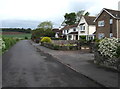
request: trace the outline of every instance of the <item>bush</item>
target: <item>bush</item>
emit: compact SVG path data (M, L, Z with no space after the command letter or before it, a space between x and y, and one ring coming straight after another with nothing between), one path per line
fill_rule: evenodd
M120 43L116 51L116 57L119 58L120 56Z
M41 42L51 43L52 41L50 37L43 37L41 40Z
M119 67L117 66L120 66L120 59L119 61L120 57L120 42L119 44L118 39L114 38L105 38L101 40L98 45L97 49L95 51L95 57L94 62L101 65L112 68L119 70Z
M9 49L11 47L18 41L20 40L17 38L8 38L6 37L4 38L3 39L5 46L2 48L2 52L4 52L4 51Z
M100 42L100 39L95 38L93 41L94 42Z
M1 37L0 39L0 50L3 51L1 50L5 48L5 43Z
M80 36L80 39L82 39L86 40L86 36Z
M115 57L118 45L118 40L115 38L104 38L103 40L99 42L99 46L97 47L99 47L98 51L102 54L101 55L105 56L109 58L111 58Z
M25 36L25 39L27 39L29 38Z

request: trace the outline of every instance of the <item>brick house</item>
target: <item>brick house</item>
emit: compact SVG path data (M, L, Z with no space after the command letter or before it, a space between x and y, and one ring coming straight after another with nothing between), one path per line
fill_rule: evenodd
M114 10L103 8L102 10L98 15L94 21L96 25L96 38L101 39L105 37L109 38L113 37L120 38L120 11L116 10Z

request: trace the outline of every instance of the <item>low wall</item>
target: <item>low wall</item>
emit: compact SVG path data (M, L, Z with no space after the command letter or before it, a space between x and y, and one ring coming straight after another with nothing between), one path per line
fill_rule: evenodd
M60 46L55 44L49 43L41 43L41 45L54 50L78 50L81 49L77 46Z
M76 40L52 40L52 43L55 44L73 44L79 42Z

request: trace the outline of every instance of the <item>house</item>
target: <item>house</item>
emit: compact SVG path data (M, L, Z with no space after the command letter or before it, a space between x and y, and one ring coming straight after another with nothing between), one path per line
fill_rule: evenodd
M78 40L78 28L77 30L78 24L73 24L75 25L67 25L65 26L61 29L62 31L63 36L65 36L67 40Z
M65 35L66 35L68 41L69 40L80 40L81 38L81 36L85 36L86 40L89 40L94 39L94 34L93 33L95 32L96 28L95 27L95 23L93 22L96 17L92 16L83 16L77 24L64 26L65 27L60 30L62 30L62 34Z
M55 38L59 38L62 37L62 30L59 29L59 28L55 28L51 30L54 32L55 32Z
M113 37L120 38L120 11L118 10L114 10L103 8L102 10L98 15L94 21L96 24L96 38L101 39L105 37L109 38Z
M79 28L78 31L78 39L79 37L78 41L79 40L81 36L85 36L86 40L90 40L94 39L94 34L96 30L95 22L94 21L96 17L92 16L82 16L82 17L79 22L78 27Z

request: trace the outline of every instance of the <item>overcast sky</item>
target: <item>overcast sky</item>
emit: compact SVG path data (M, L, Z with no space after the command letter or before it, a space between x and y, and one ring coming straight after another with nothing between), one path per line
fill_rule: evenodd
M91 15L95 15L99 13L100 12L102 8L106 8L113 9L117 10L118 8L118 1L120 1L120 0L0 0L0 21L2 21L1 25L0 26L7 27L29 27L33 28L37 26L38 24L39 23L45 21L52 21L54 25L54 27L59 27L62 22L64 19L64 17L65 13L76 12L81 10L85 10L89 12L90 12Z

